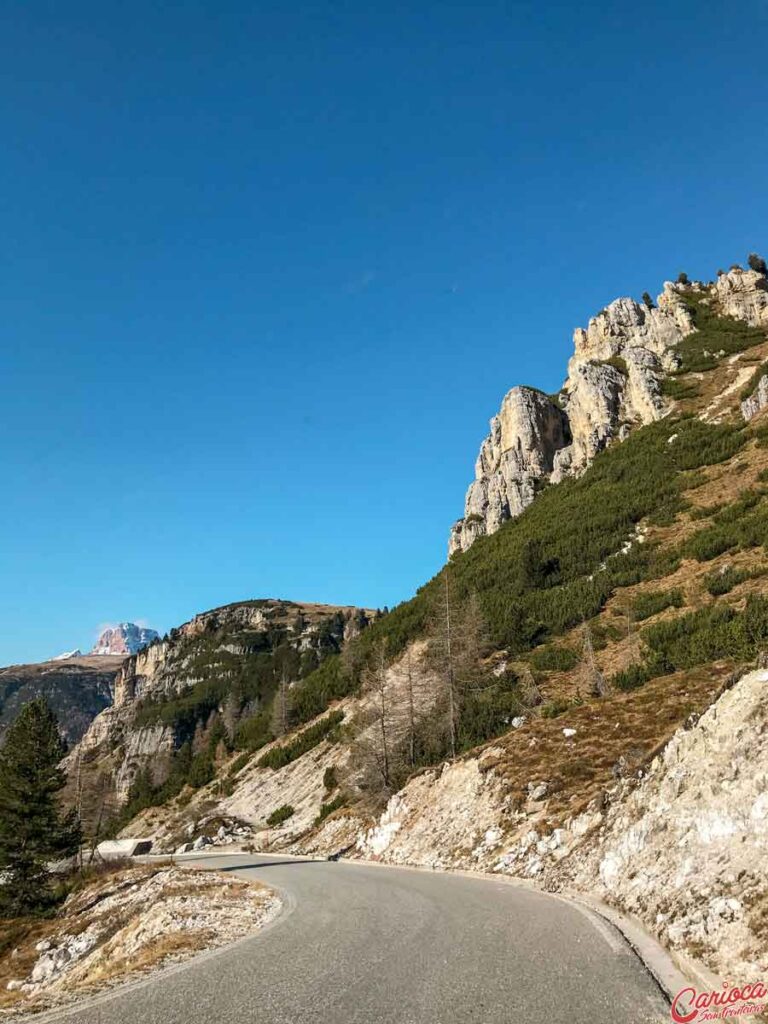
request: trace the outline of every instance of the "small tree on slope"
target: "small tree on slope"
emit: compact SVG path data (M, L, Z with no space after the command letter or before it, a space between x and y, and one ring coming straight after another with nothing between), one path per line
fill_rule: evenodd
M62 816L56 798L66 782L59 764L66 748L59 735L55 716L44 699L39 698L24 705L15 721L8 731L0 755L0 911L0 915L9 916L40 912L51 906L52 899L47 862L76 853L81 837L79 821L74 810Z

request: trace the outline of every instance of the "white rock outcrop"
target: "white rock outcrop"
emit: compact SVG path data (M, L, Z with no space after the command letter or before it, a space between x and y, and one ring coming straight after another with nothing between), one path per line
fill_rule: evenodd
M741 410L744 420L748 421L759 413L768 406L768 374L761 377L757 385L751 395L746 399L741 402Z
M480 535L495 532L503 522L518 515L533 501L538 484L549 477L553 469L555 454L569 442L569 435L566 417L553 399L539 391L525 387L516 387L507 392L498 415L491 420L489 436L483 441L476 464L475 479L467 492L464 518L455 525L450 548L464 550Z
M768 971L768 956L761 936L768 893L768 670L757 670L745 676L721 696L690 729L680 729L650 767L644 779L611 806L598 833L572 861L572 882L581 888L598 889L606 898L646 921L666 944L679 948L696 948L708 958L711 966L728 977Z
M721 315L733 317L754 326L768 326L768 279L756 271L735 269L721 275L711 287L696 281L686 286L666 281L654 307L625 297L617 299L590 320L586 328L574 331L574 351L560 395L550 398L530 388L513 388L504 398L499 414L491 421L491 433L482 443L473 481L466 494L464 516L450 529L449 554L467 549L478 537L496 532L505 520L518 516L532 501L544 482L555 483L584 471L598 453L615 440L623 440L635 426L651 423L666 415L670 408L662 392L663 377L678 367L677 345L695 329L692 313L680 294L686 289L696 292ZM745 416L754 415L755 402L749 399ZM768 400L768 393L754 400Z
M765 275L752 270L733 268L727 273L719 275L714 286L714 293L719 310L725 315L744 321L752 326L761 326L768 325L768 280Z

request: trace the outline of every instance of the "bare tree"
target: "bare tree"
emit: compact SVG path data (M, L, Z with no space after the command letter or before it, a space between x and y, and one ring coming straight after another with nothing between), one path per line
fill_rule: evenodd
M278 737L283 736L289 729L289 715L288 692L290 683L286 665L282 667L280 678L273 702L272 713L272 727L274 735Z
M596 663L590 625L585 621L583 625L583 656L586 673L588 690L593 696L604 697L608 691L608 686Z
M525 711L532 711L543 703L543 696L537 683L533 672L529 665L525 664L519 669L520 689L522 703Z
M415 766L415 747L416 727L414 681L412 658L412 649L410 645L406 648L405 663L406 687L407 738L408 763L411 768Z
M378 734L378 743L373 745L378 755L377 760L384 785L387 790L390 786L390 720L392 713L386 664L386 648L383 642L378 645L374 655L374 665L366 672L366 682L373 694L375 714L375 727Z
M375 647L368 665L363 672L363 696L368 698L355 722L355 738L352 744L352 766L359 774L359 785L375 798L389 795L392 788L393 767L396 762L395 750L397 739L397 706L387 667L385 641L380 641Z
M493 686L493 682L484 681L481 663L485 647L487 628L478 597L474 592L461 605L456 602L452 591L449 566L445 568L443 576L443 589L436 606L431 633L430 649L442 681L446 709L447 729L450 756L455 758L458 745L458 729L465 699L468 695Z
M446 567L444 574L443 629L443 641L445 656L445 680L448 703L448 726L451 758L455 758L457 745L456 696L456 682L454 658L454 642L451 611L451 594L448 568Z

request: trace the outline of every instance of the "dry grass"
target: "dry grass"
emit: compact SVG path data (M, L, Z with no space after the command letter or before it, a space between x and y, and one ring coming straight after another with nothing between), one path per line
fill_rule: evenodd
M676 730L691 716L701 714L720 693L733 669L733 663L721 662L702 668L657 679L632 692L589 701L554 719L534 718L519 729L493 742L492 747L501 749L502 753L487 755L483 762L485 768L493 768L506 785L516 808L523 807L529 781L547 781L549 793L547 811L551 828L585 810L592 801L600 800L620 775L635 771L658 753ZM576 729L576 735L568 740L563 734L564 727Z
M159 937L145 945L133 956L112 957L107 956L89 971L87 978L78 988L84 992L90 989L101 987L102 983L120 980L125 976L148 971L157 968L170 958L206 949L216 935L211 930L199 929L169 933Z

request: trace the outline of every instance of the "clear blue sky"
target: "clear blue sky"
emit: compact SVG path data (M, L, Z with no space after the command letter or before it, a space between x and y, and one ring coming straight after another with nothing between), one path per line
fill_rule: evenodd
M563 379L573 329L615 296L653 291L681 269L701 276L768 246L768 105L764 69L768 5L758 0L731 9L714 2L587 4L311 3L8 2L0 10L0 163L2 348L0 352L0 664L39 659L90 641L102 622L139 618L163 630L217 604L260 595L383 606L406 598L442 565L450 523L459 516L479 443L505 390L519 382L554 390Z

